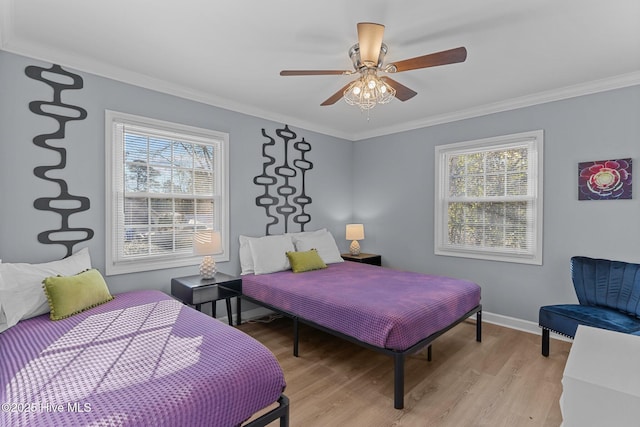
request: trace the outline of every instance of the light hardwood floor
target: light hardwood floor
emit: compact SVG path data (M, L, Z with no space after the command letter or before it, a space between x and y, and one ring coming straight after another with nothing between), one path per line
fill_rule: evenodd
M405 409L393 409L393 363L392 358L361 347L304 325L300 326L300 358L292 356L292 320L276 319L269 323L246 323L238 327L264 344L275 354L284 371L287 384L285 394L290 398L290 426L295 427L317 427L440 426L462 427L471 426L559 426L562 422L559 400L562 391L561 380L571 343L552 339L550 358L540 355L540 336L483 322L482 343L475 342L475 322L465 321L434 341L432 362L426 362L426 349L407 358L405 370Z

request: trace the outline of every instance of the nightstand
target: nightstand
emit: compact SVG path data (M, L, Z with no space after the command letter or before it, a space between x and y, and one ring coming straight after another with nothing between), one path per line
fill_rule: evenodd
M200 275L189 276L171 279L171 294L186 304L194 305L196 310L201 311L201 305L210 302L212 303L212 316L216 318L216 302L223 299L226 301L227 314L229 325L233 325L233 321L230 298L236 297L237 307L237 318L238 324L240 323L241 301L240 296L242 293L242 282L241 278L225 274L217 271L213 279L202 279Z
M352 255L349 253L345 253L340 255L344 260L349 261L379 266L381 266L381 255L376 254L362 253L358 255Z

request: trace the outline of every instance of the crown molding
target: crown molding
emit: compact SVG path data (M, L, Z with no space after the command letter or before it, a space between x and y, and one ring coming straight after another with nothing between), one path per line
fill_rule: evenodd
M374 132L353 135L353 141L366 139L448 123L532 106L613 90L633 86L640 84L640 71L612 77L542 92L462 110L430 117L396 126L379 129Z
M233 100L203 94L180 85L176 85L147 75L132 72L112 65L75 56L51 49L44 49L37 44L23 43L19 46L14 46L8 41L7 34L10 30L10 25L3 25L9 21L9 2L3 2L0 8L0 48L8 52L44 61L58 64L102 77L228 110L276 122L286 123L292 126L349 141L359 141L483 116L601 92L633 86L640 84L640 71L625 74L541 92L502 101L429 117L415 121L378 129L369 132L353 133L340 132L335 129L290 116L282 115L237 102Z

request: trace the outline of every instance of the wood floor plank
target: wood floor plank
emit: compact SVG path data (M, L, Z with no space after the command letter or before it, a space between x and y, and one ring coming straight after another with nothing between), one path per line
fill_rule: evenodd
M433 426L449 427L504 426L558 427L562 421L559 400L562 390L561 379L571 344L564 341L552 340L550 358L540 356L540 336L489 324L483 324L483 342L475 342L475 323L468 321L460 324L434 341L432 362L426 361L426 350L407 357L405 365L405 409L393 409L393 359L304 325L300 325L300 358L292 355L293 333L291 320L284 318L267 323L246 323L238 327L260 341L276 355L283 369L287 383L285 394L290 398L290 426L318 427L337 426L371 427L384 426L402 427Z

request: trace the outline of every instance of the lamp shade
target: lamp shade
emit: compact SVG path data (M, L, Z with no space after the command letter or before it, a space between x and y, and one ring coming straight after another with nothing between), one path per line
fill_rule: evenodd
M347 224L346 227L346 240L360 240L364 239L364 228L363 224Z
M221 240L221 234L216 231L208 230L206 231L196 232L193 239L193 248L195 254L204 256L213 254L220 253L222 249Z

